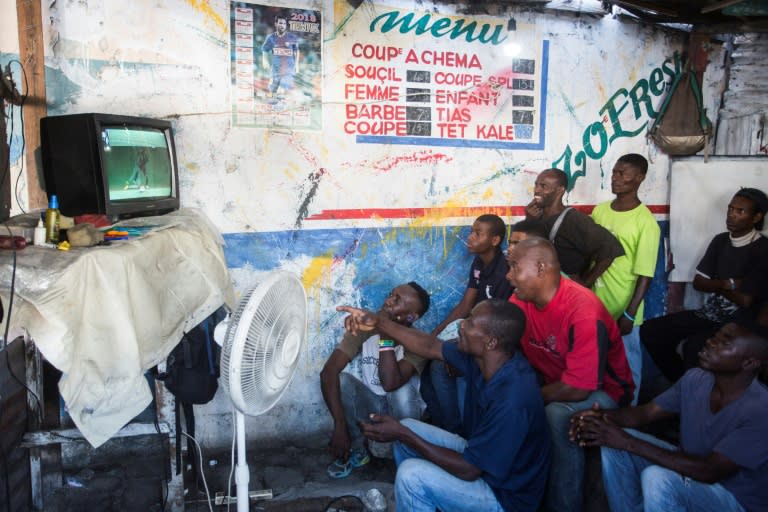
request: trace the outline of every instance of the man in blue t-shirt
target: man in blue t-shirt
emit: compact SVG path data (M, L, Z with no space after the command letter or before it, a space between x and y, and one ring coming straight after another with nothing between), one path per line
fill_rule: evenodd
M388 416L370 414L370 423L361 423L362 432L371 440L383 442L396 441L393 451L398 466L395 485L396 509L415 512L441 510L536 511L543 495L549 468L551 446L544 407L535 373L519 350L520 339L525 327L525 316L519 307L499 299L489 299L478 304L460 325L458 344L443 342L431 335L396 323L382 315L365 310L344 306L336 309L350 313L344 323L350 332L375 330L397 340L410 351L423 357L448 362L463 372L468 383L463 420L466 438L413 419L397 421Z
M269 85L269 92L274 94L279 90L288 91L293 88L294 76L299 70L299 44L298 39L294 34L287 31L288 24L285 15L277 15L274 20L275 32L268 36L262 46L262 64L264 68L271 65L271 81Z
M697 512L755 512L764 510L768 499L768 444L764 441L768 428L768 389L756 379L761 367L768 359L768 341L745 327L729 322L710 339L699 353L700 368L691 369L671 388L647 404L634 408L601 411L598 407L575 414L572 419L571 439L583 446L601 446L604 485L611 511L671 510ZM680 417L680 447L675 447L651 436L623 428L635 428L673 416Z

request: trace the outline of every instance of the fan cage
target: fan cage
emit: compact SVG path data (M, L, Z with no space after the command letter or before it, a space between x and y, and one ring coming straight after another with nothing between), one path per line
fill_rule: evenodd
M285 391L293 376L306 336L306 296L303 286L296 276L287 272L276 272L269 276L265 281L248 291L241 300L229 323L222 353L222 383L237 409L245 415L258 415L272 408Z

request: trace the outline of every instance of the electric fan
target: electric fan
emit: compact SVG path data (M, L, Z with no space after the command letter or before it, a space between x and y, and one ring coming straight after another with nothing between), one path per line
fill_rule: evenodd
M238 512L247 512L249 508L249 471L246 458L244 415L254 416L264 413L273 407L284 393L293 376L299 356L306 338L306 296L303 286L296 276L288 272L274 271L262 282L248 291L240 301L236 310L231 316L217 326L217 335L226 328L226 334L222 342L221 371L222 382L235 407L236 427L237 463L235 477Z

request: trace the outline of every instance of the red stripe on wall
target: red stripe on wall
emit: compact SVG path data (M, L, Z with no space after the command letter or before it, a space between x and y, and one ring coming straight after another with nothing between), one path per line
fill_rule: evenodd
M310 216L305 220L342 220L378 218L385 219L395 219L429 217L476 217L480 215L490 213L505 217L513 216L517 217L525 215L525 206L475 206L472 207L409 208L377 208L355 209L338 209L324 210ZM669 214L669 205L647 205L653 214ZM587 214L591 212L595 205L574 205L575 208Z

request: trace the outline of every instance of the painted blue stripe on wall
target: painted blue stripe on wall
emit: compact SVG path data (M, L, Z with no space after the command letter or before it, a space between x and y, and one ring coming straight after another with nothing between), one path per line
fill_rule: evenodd
M354 287L362 291L363 307L378 308L393 286L415 279L431 293L433 306L420 324L423 329L432 327L445 317L460 299L465 289L472 257L468 252L464 243L471 229L467 226L411 228L356 228L225 234L225 257L230 270L248 267L256 271L267 271L280 267L281 263L302 257L315 258L324 256L353 265L355 269ZM667 292L664 249L661 242L655 275L646 297L646 317L651 318L664 314ZM663 240L669 233L669 221L659 221Z

